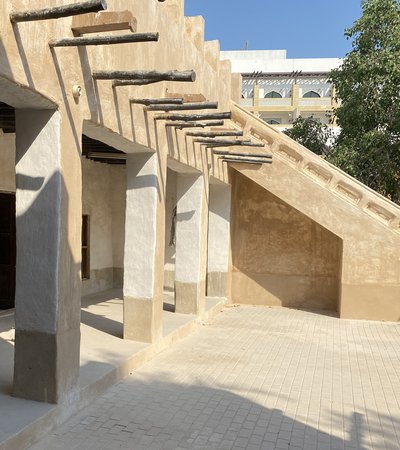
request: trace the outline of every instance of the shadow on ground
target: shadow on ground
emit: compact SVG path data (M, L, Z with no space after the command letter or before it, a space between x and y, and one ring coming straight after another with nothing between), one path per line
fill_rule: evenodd
M177 449L205 449L209 450L236 449L286 449L295 450L350 449L367 450L371 448L388 449L393 450L398 449L396 436L385 435L381 447L371 447L365 436L373 430L373 416L368 415L368 422L365 415L355 412L346 419L346 428L345 439L330 434L286 415L280 409L269 409L227 390L213 388L200 384L189 384L160 381L165 375L161 374L155 379L149 380L143 375L125 378L125 380L112 388L96 402L53 434L32 448L36 450L52 448L69 449L72 438L76 448L89 449L95 444L104 449L131 448L136 450ZM393 417L384 418L392 423ZM399 420L395 426L400 427Z

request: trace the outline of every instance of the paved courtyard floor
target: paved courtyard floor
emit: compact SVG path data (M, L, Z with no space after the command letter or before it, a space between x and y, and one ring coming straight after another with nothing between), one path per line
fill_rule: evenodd
M210 323L161 354L108 391L91 405L32 448L36 450L109 449L149 450L164 449L249 449L331 450L338 449L400 449L400 324L360 321L348 321L304 311L258 307L228 307Z

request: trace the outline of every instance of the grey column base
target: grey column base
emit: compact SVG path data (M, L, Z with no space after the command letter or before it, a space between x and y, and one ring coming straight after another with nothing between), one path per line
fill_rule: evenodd
M158 312L155 306L155 301L152 299L147 299L128 297L124 297L124 314L123 335L124 339L132 340L149 343L152 343L158 340L162 337L162 301Z
M226 299L228 290L228 272L211 272L207 274L207 296L212 297L222 297Z
M175 281L175 312L183 314L193 314L197 315L202 313L205 309L205 294L204 289L205 283L186 283Z
M14 396L47 403L72 403L78 400L80 333L79 328L55 335L34 331L28 331L16 330L15 340L16 344L15 349L14 378L13 394Z

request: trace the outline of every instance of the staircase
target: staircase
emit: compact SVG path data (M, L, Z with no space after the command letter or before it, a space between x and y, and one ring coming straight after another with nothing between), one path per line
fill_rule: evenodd
M339 252L337 268L330 268L329 283L332 283L333 272L337 269L338 286L336 290L337 310L342 318L400 321L400 207L375 192L256 117L233 102L232 107L232 120L250 134L266 143L266 151L273 154L273 165L251 166L232 163L233 177L246 178L265 190L264 209L277 207L294 211L303 218L297 223L311 224L320 234L324 233ZM233 291L232 301L240 300L237 296L246 297L246 292L240 289L244 275L247 281L246 288L249 293L253 283L258 297L271 286L277 286L268 278L246 274L238 266L243 265L239 254L236 262L233 254ZM282 266L276 273L287 290L292 289L295 302L290 306L309 307L308 303L297 294L302 284L296 285L286 264L284 271ZM271 243L271 232L279 236L279 229L273 230L274 222L268 219L268 229L254 234L252 238L255 250L257 247L257 238L261 246L268 238L270 247L276 244L276 240ZM282 290L265 294L264 304L279 304ZM314 264L331 258L314 249L310 260ZM275 249L279 254L274 266L280 264L285 255L285 247ZM315 287L316 279L311 269L307 273L308 284ZM241 214L235 214L232 226L241 226L234 223ZM325 284L319 274L319 286ZM249 299L250 303L260 303L255 299ZM236 194L243 196L243 189ZM306 231L311 225L304 225ZM285 241L289 242L290 232ZM279 227L286 225L280 221ZM299 262L303 259L297 254ZM273 272L272 267L267 272Z

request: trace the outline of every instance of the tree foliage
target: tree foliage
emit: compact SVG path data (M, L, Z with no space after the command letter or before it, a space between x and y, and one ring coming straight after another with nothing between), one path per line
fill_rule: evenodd
M341 103L334 113L341 131L334 149L329 160L379 192L398 202L400 198L400 0L362 0L362 16L345 33L346 37L352 40L352 50L347 54L341 67L332 71L330 78L336 90L336 94Z
M318 155L327 155L328 151L327 142L333 138L333 134L329 127L311 116L311 117L304 118L300 115L293 123L293 127L284 131L287 135Z

